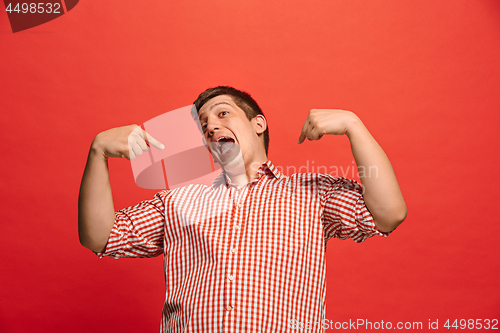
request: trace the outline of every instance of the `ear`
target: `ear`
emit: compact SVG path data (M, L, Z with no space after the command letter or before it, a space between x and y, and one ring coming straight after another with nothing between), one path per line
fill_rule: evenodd
M264 116L260 114L256 116L252 119L252 122L257 135L259 135L263 133L267 128L267 122Z

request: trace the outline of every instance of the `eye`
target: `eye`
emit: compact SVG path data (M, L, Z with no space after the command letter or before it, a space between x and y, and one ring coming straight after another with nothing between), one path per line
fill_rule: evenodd
M228 114L228 112L226 111L221 111L219 114L219 116L224 116Z

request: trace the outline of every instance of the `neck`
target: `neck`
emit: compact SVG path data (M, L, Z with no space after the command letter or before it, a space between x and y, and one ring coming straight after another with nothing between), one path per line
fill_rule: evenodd
M241 162L236 165L230 166L232 167L226 166L224 170L231 180L231 182L239 188L244 186L249 183L255 180L257 176L257 172L261 165L267 161L267 156L264 156L259 159L253 160L252 162L244 163L242 158Z

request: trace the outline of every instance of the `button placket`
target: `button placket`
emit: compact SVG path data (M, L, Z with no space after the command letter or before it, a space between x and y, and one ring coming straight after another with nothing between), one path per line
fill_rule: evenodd
M230 316L232 317L236 292L236 276L235 272L237 271L235 254L235 244L238 244L240 224L240 218L241 214L240 209L242 206L240 202L243 193L242 189L238 189L234 187L230 187L229 192L233 206L233 214L230 222L231 224L230 228L234 228L230 233L229 243L227 248L228 254L227 260L226 293L227 297L225 301L226 320L230 320ZM232 326L229 322L227 326Z
M235 297L238 293L237 288L237 273L239 269L237 265L238 261L237 259L238 249L242 235L240 229L245 226L242 224L245 223L244 209L244 205L255 184L246 184L243 188L239 189L232 187L229 188L229 195L231 196L231 200L233 204L233 212L231 220L232 232L231 230L229 242L227 249L229 254L227 261L227 266L226 287L227 297L225 301L226 319L230 321L229 316L234 317L233 313Z

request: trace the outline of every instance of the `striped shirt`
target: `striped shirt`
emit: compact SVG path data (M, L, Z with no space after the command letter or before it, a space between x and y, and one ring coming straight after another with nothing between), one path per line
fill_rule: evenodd
M311 323L308 332L323 332L321 325L325 317L325 254L327 241L332 238L349 239L360 242L376 234L386 236L376 230L372 217L364 203L361 186L354 181L315 173L302 173L285 176L269 160L258 169L256 180L238 189L223 172L210 186L194 185L158 192L153 199L116 212L116 219L104 253L97 253L101 257L153 257L163 254L165 271L166 297L162 313L161 332L293 332L298 323Z

